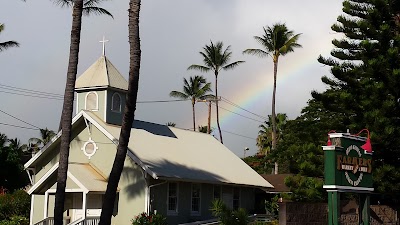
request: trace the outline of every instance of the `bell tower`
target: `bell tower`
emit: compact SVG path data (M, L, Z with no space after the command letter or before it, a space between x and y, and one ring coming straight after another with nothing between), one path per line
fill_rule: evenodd
M128 82L119 72L108 59L105 54L105 43L108 41L103 38L102 42L103 44L103 51L101 57L86 70L82 75L77 78L75 86L75 90L77 94L76 103L76 114L83 110L91 111L104 121L111 124L121 125L124 107L126 100L126 93L128 89Z

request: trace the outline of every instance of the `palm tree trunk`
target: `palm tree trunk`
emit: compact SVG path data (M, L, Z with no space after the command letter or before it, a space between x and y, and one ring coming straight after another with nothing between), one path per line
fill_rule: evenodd
M222 132L221 131L219 120L219 112L218 101L219 103L218 94L218 71L216 71L215 74L215 92L216 100L215 98L216 104L216 114L217 124L219 132L220 138L220 142L223 144Z
M111 219L114 208L114 204L116 197L116 192L123 168L127 152L128 145L136 107L139 79L141 55L139 31L139 17L141 2L141 0L130 0L129 5L130 5L129 12L129 33L130 55L129 82L126 104L125 106L118 146L112 169L109 176L106 193L105 193L99 225L111 225Z
M277 73L278 61L278 57L276 56L274 56L274 77L272 103L272 149L270 150L274 151L276 149L277 139L276 116L276 112L275 110L276 102L276 93ZM274 164L274 174L278 174L278 164L276 161Z
M210 128L211 124L211 101L210 99L208 106L208 122L207 133L210 134L211 132L211 126Z
M196 100L192 99L192 106L193 120L193 130L195 131L196 126L195 121L195 101Z
M71 134L71 128L74 97L74 91L77 71L78 63L80 41L82 18L83 4L83 0L75 0L73 8L72 19L71 37L69 61L67 74L67 78L65 90L62 114L62 131L60 147L60 155L57 179L57 185L55 197L54 218L54 225L63 225L63 217L65 197L65 192L67 176L68 166L69 149Z

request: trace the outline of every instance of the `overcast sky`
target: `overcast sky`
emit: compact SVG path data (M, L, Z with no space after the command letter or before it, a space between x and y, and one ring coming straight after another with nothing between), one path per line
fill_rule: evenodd
M242 55L242 51L247 48L259 48L252 36L262 35L262 27L283 21L294 33L302 33L299 43L304 47L280 59L278 71L277 104L277 112L285 113L292 119L299 115L301 110L306 104L313 89L321 91L325 88L320 79L322 75L329 75L329 68L318 63L317 58L320 54L327 56L332 48L331 40L338 35L329 29L341 12L342 0L283 0L277 1L255 0L143 0L140 21L142 57L138 101L173 100L169 96L169 91L182 89L183 78L201 74L196 71L186 71L187 67L192 64L202 64L202 59L199 53L204 45L212 41L223 41L226 46L230 45L233 52L232 61L241 60L247 61L234 70L221 72L219 78L219 95L255 114L265 117L271 113L272 81L273 67L271 58L262 59L248 55ZM64 91L68 57L71 20L71 9L61 8L49 1L25 1L9 0L1 2L0 13L0 23L4 23L6 27L0 36L0 41L13 40L20 42L20 47L7 50L0 53L1 76L0 85L1 110L38 127L57 130L63 102L41 92L47 92L62 95ZM128 0L114 0L101 5L114 15L114 19L104 16L90 16L83 19L78 76L100 57L102 48L100 41L104 35L109 41L106 46L106 55L124 76L128 77L129 57L127 23ZM250 147L249 155L255 154L257 150L255 145L258 128L263 119L222 101L220 113L225 145L242 158L244 147ZM163 124L174 121L179 128L192 128L191 106L190 102L142 103L137 106L136 119ZM10 138L19 137L24 143L31 137L39 136L39 131L3 125L2 124L33 128L29 125L0 112L0 133L4 133ZM207 125L207 106L200 102L197 106L197 125ZM19 89L13 91L4 85L33 90L42 98L32 97L32 93L23 92ZM214 85L214 76L210 73L202 75ZM215 115L213 115L213 126L215 126Z

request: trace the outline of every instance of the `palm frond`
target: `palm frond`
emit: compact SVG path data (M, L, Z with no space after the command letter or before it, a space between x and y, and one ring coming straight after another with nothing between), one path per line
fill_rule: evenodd
M279 51L283 55L287 54L289 52L293 52L294 50L294 48L299 48L303 47L299 44L297 42L301 34L302 33L294 35L290 38L289 39Z
M105 1L110 1L108 0L84 0L84 5L82 6L87 7L96 7L100 4Z
M8 41L0 43L0 52L7 49L11 47L19 47L19 43L18 43L14 41Z
M82 14L83 13L85 15L107 15L113 18L114 18L112 14L110 12L103 8L95 7L85 7L84 6Z
M177 91L171 91L170 94L171 97L174 97L179 98L184 100L189 98L191 96L189 96L184 93Z
M71 0L52 0L54 4L55 4L63 8L66 7L72 7L73 3L73 1Z
M265 57L269 56L270 54L267 52L263 50L259 49L247 49L243 51L243 54L248 54L257 56L262 58Z
M190 66L186 69L189 70L197 70L202 72L206 72L210 71L210 68L205 66L193 64L193 65Z
M223 67L224 70L228 70L233 69L239 65L245 62L246 61L237 61L232 63L231 63Z

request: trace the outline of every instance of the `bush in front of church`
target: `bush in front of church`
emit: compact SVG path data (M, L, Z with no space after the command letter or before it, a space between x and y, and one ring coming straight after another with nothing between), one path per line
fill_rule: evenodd
M8 193L0 194L0 225L22 225L29 224L30 199L30 196L23 190L17 190L10 194Z
M152 213L148 214L144 212L142 213L141 213L133 219L132 220L132 225L167 225L166 220L166 218L160 214L156 214Z

